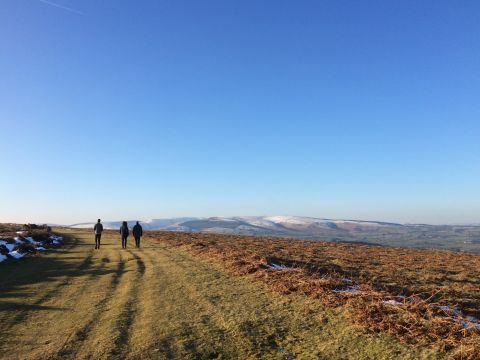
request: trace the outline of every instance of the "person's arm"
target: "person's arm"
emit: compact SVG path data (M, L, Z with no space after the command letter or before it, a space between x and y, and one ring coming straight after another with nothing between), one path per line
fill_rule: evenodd
M96 231L97 224L95 224L93 230Z

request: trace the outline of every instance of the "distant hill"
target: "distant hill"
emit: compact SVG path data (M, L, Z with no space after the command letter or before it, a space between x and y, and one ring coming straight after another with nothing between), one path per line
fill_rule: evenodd
M311 234L318 230L348 230L389 226L399 227L404 226L400 224L370 221L346 220L336 220L294 216L249 216L245 217L211 217L207 218L189 217L154 219L140 222L145 229L152 230L162 230L179 231L200 232L198 231L229 233L260 233L284 235L294 234L299 232ZM123 221L104 221L102 223L106 229L118 229L121 225ZM93 227L95 222L71 224L69 227L76 228L86 228ZM128 226L133 226L137 220L127 220Z
M295 216L241 216L239 217L211 217L207 218L193 217L187 217L156 219L140 222L145 230L156 230L247 235L276 236L339 242L354 242L381 245L386 245L457 250L480 252L480 225L437 225L415 224L402 224L385 222L342 219L331 219ZM123 221L104 221L103 224L106 229L118 229ZM93 228L95 222L73 224L68 227L74 228ZM133 226L137 220L128 220L129 227Z

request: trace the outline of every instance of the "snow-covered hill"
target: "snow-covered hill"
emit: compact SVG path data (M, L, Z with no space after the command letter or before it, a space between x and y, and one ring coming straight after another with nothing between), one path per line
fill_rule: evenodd
M403 225L397 224L369 221L345 220L337 220L295 216L243 216L238 217L211 217L207 218L191 217L156 219L144 221L140 221L145 230L157 230L180 231L243 234L276 235L296 235L313 236L320 232L331 231L342 231L369 229L384 227L397 227ZM105 229L118 229L121 225L122 221L104 221L103 224ZM95 222L85 223L74 224L69 227L75 228L93 228ZM131 227L135 224L136 220L129 220L127 224Z

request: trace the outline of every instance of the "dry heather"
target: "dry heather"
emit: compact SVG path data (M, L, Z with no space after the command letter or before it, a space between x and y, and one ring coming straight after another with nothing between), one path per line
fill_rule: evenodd
M20 231L22 236L43 237L47 237L51 231L50 227L46 225L26 224L25 225L4 223L5 224L0 224L0 239L8 240L12 240L20 234L16 233Z
M232 272L253 277L268 284L281 293L297 292L319 300L331 307L345 309L353 321L371 332L383 332L396 336L402 341L420 346L438 346L453 359L480 359L480 255L443 251L410 249L275 238L194 233L151 232L149 237L171 246L184 246L196 253L218 261Z

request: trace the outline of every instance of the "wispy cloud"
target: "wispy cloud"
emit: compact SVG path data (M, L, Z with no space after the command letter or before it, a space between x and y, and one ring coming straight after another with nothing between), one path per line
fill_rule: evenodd
M84 15L84 13L80 11L63 5L59 4L46 0L38 0L41 2L67 11L78 14L83 15Z

